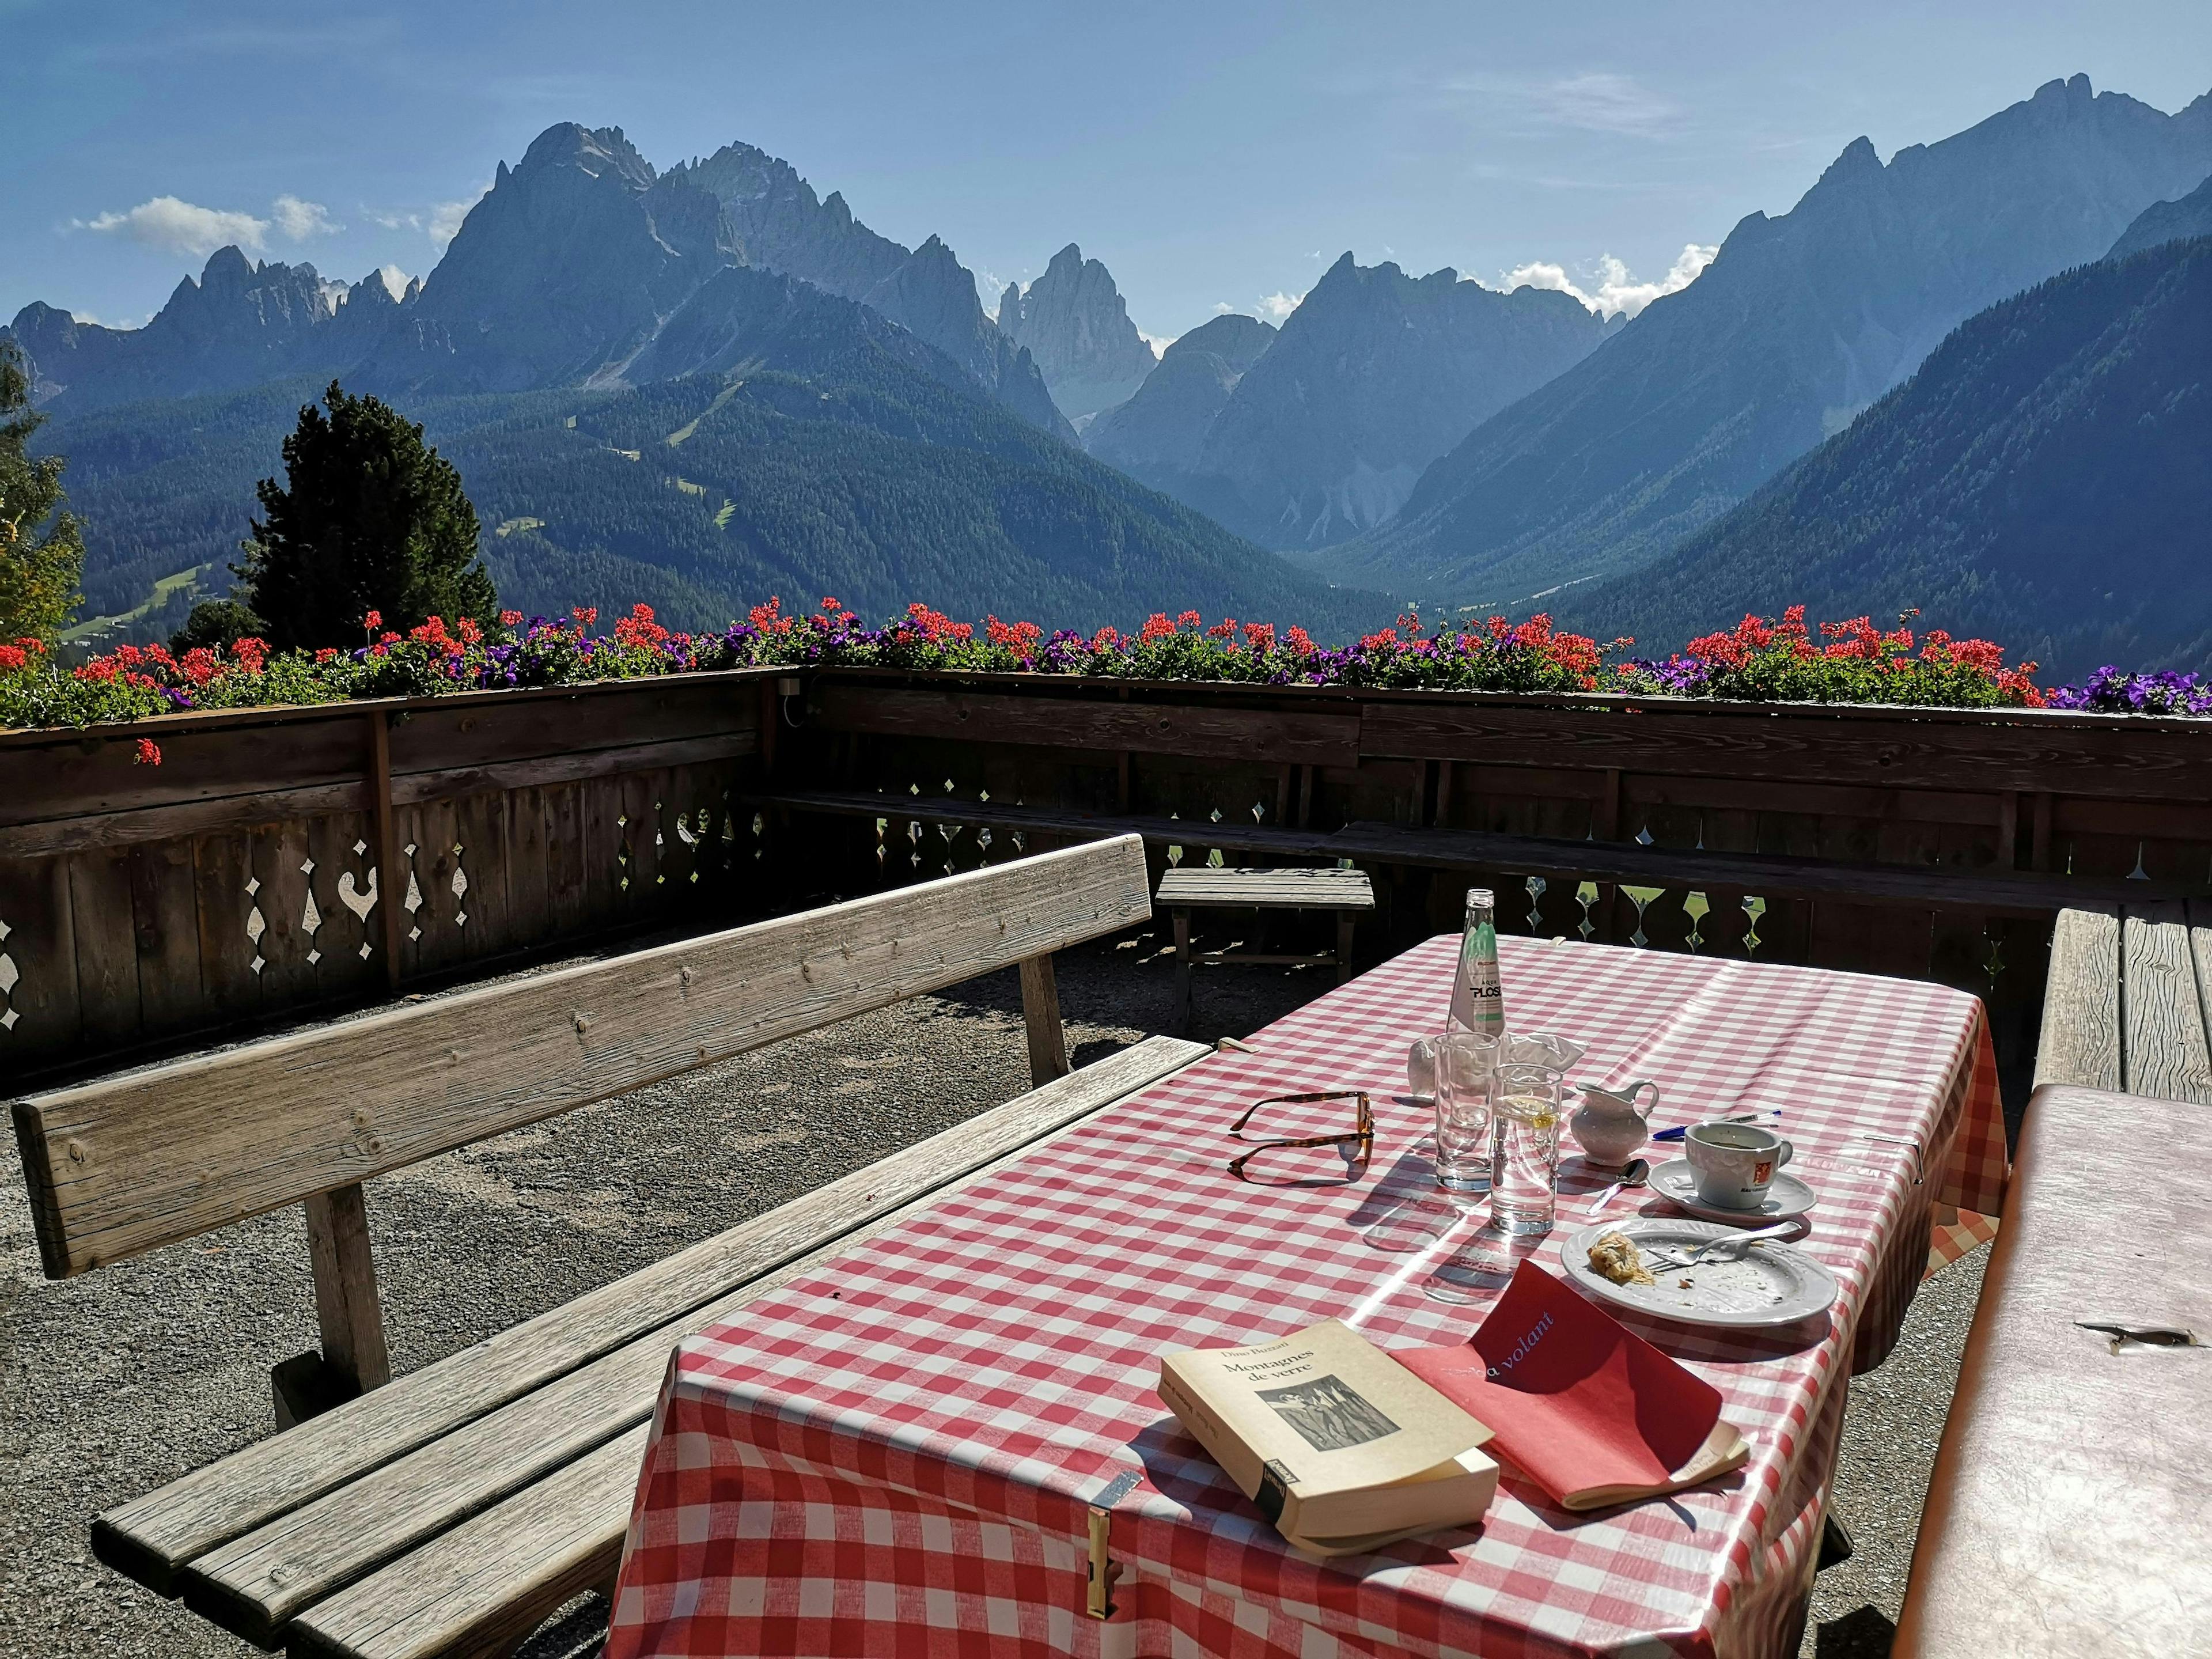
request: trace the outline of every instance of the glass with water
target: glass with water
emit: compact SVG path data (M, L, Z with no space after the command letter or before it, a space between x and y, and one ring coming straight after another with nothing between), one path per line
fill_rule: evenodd
M1438 1187L1456 1203L1471 1204L1491 1192L1492 1184L1493 1099L1499 1038L1461 1029L1449 1030L1437 1040L1435 1079L1436 1126L1436 1175Z
M1493 1067L1491 1099L1494 1128L1491 1188L1492 1228L1510 1236L1536 1236L1550 1232L1554 1224L1562 1093L1561 1073L1550 1066L1506 1063Z

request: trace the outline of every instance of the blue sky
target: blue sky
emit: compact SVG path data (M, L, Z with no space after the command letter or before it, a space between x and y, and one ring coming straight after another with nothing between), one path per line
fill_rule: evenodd
M142 321L223 231L259 240L258 252L352 279L385 264L427 273L455 216L544 127L562 118L621 126L658 166L741 138L785 157L877 229L911 245L934 231L993 283L1030 278L1069 240L1111 267L1141 328L1169 337L1225 307L1263 314L1302 292L1340 252L1423 272L1445 264L1490 281L1542 264L1595 294L1617 259L1616 293L1660 279L1751 210L1784 211L1848 141L1865 133L1882 153L1945 136L2073 72L2172 111L2212 86L2212 6L2200 0L1887 3L1458 4L861 4L550 3L153 4L111 0L0 0L0 100L10 159L0 185L0 319L35 298L111 322Z

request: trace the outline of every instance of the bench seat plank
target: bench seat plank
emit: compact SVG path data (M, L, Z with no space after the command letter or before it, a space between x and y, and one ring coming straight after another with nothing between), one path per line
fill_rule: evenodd
M309 1610L287 1629L288 1653L319 1659L498 1659L572 1596L611 1579L617 1568L651 1425L644 1424Z
M2057 918L2052 938L2034 1083L2072 1085L2117 1091L2124 1087L2120 997L2121 916L2118 906L2066 908Z
M2123 1014L2123 1073L2126 1092L2172 1100L2212 1101L2212 1054L2209 1056L2203 1003L2186 916L2180 903L2128 908L2123 925L2120 982Z
M1364 872L1333 868L1202 868L1171 870L1162 876L1154 898L1157 905L1205 908L1281 908L1324 909L1368 912L1376 908L1371 884Z
M758 1277L849 1237L861 1228L1176 1070L1205 1051L1193 1043L1154 1036L647 1267L416 1372L275 1437L248 1447L100 1516L93 1528L94 1552L106 1564L163 1594L174 1594L179 1570L186 1564L617 1349Z
M1110 848L1076 848L502 984L15 1102L13 1108L46 1272L58 1278L88 1270L795 1035L1151 919L1141 844L1131 837Z

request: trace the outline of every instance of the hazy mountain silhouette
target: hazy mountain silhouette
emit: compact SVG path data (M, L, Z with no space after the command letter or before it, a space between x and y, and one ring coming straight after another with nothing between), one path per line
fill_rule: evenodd
M2078 75L1936 144L1905 148L1884 166L1864 138L1851 143L1790 214L1746 217L1696 283L1650 305L1595 354L1478 428L1426 471L1391 525L1330 556L1333 568L1395 591L1504 602L1647 563L1721 514L1903 380L1954 326L1995 301L2078 264L2096 259L2149 204L2182 195L2212 171L2212 94L2172 117L2119 94L2096 94Z
M1577 622L1661 651L1750 611L1770 616L1796 601L1827 619L1868 613L1886 626L1909 607L1958 634L1990 636L2063 678L2101 665L2212 666L2212 238L2200 238L2075 269L1975 316L1940 344L1911 379L1734 510L1652 566L1607 584L1562 609Z

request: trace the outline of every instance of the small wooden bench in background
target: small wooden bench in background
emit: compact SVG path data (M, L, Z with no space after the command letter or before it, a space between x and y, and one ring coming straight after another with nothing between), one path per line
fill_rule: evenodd
M1130 837L1070 849L18 1101L13 1109L45 1265L52 1277L83 1273L292 1202L307 1202L325 1360L360 1396L100 1516L92 1536L100 1559L262 1646L361 1659L503 1653L570 1596L613 1575L656 1389L675 1342L915 1209L1198 1057L1198 1046L1157 1037L1070 1073L1054 992L1050 952L1149 919L1142 845ZM362 1182L369 1177L845 1018L1018 963L1035 1089L1012 1102L396 1382L385 1382L385 1346Z
M1187 1030L1191 1015L1193 965L1196 963L1241 963L1335 966L1340 984L1352 976L1354 929L1357 916L1376 908L1371 884L1364 871L1338 867L1241 868L1199 866L1165 872L1155 893L1156 905L1170 909L1177 961L1177 1029ZM1293 954L1253 952L1193 952L1190 915L1193 909L1324 910L1335 915L1335 941L1334 952Z

